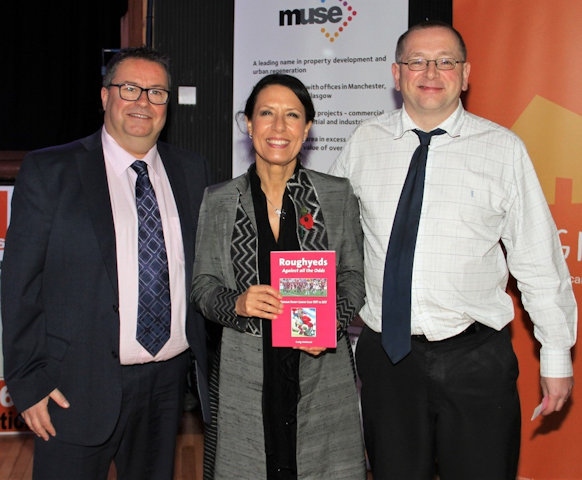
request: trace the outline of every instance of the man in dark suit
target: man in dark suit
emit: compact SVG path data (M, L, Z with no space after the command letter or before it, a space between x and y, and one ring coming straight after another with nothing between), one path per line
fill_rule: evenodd
M157 140L165 124L170 86L168 59L150 48L143 47L121 50L109 63L101 91L104 114L104 128L89 137L65 145L32 152L23 161L13 193L11 221L7 235L2 272L2 310L5 377L10 394L30 429L35 433L34 479L85 480L106 478L109 467L114 460L119 479L172 480L175 443L182 411L188 369L193 363L203 417L208 418L205 333L203 321L188 302L199 206L210 175L204 160ZM167 309L168 338L152 353L135 338L142 307L141 257L138 245L138 209L136 205L136 172L134 162L143 164L157 200L165 247L166 281L172 306Z

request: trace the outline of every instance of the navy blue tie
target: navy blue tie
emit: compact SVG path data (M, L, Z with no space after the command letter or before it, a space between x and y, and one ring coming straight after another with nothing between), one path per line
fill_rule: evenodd
M400 361L410 352L411 346L411 287L414 253L423 198L426 164L429 145L433 135L440 135L446 132L441 129L436 129L428 133L414 129L420 140L420 144L413 154L398 204L393 224L385 263L382 302L382 345L391 360L394 364Z
M154 190L148 177L147 164L143 161L137 160L131 166L138 174L136 182L136 202L138 218L138 243L139 289L138 313L136 339L152 356L156 355L170 337L171 311L168 262L167 257L160 213Z

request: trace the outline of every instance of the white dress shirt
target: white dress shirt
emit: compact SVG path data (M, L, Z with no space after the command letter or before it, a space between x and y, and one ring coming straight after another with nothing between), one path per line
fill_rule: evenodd
M174 197L163 164L155 146L141 159L148 164L148 174L156 195L160 211L169 266L171 309L171 337L154 358L136 340L138 301L138 224L135 194L136 173L130 166L136 159L118 145L103 127L102 134L102 141L115 230L119 294L120 338L120 363L125 364L136 364L170 359L189 348L185 333L186 308L185 262L180 221Z
M428 155L424 195L413 267L411 318L413 334L424 334L432 342L456 335L476 321L499 330L514 318L513 301L506 291L509 272L517 279L523 303L534 324L534 334L541 344L541 376L564 377L572 375L571 349L576 339L577 309L568 269L562 251L556 227L524 143L510 130L464 111L460 101L457 110L439 126L446 134L432 137ZM354 132L329 173L350 179L360 203L364 236L366 303L360 313L364 322L375 331L381 331L381 312L384 263L394 216L411 157L419 141L412 129L417 127L403 108L363 122Z

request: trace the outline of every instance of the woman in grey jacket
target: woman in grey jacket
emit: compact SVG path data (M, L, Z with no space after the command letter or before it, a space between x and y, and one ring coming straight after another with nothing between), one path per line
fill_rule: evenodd
M314 479L355 480L367 478L353 359L346 329L364 303L362 235L358 203L347 180L303 168L297 158L311 126L315 113L309 93L299 79L275 73L260 80L248 98L244 112L249 135L253 143L255 162L246 173L225 183L207 188L201 208L197 239L192 298L206 318L224 326L211 380L213 420L205 435L205 479L292 480ZM274 250L335 250L337 266L337 349L272 347L271 342L271 323L282 311L281 295L270 284L270 253Z

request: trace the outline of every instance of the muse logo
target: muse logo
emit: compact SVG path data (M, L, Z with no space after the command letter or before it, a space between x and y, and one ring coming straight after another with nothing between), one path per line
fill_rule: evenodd
M334 42L349 24L357 14L351 5L345 0L337 0L341 6L335 5L328 8L324 6L308 8L279 10L279 26L308 25L318 25L331 24L331 27L321 26L321 32L330 42ZM327 0L320 0L321 4L326 3Z

